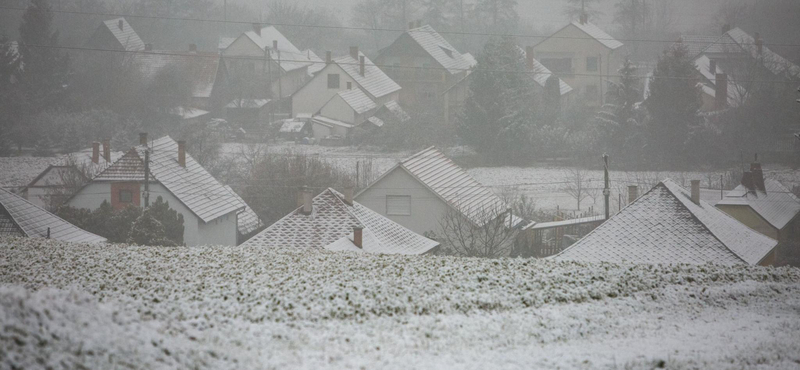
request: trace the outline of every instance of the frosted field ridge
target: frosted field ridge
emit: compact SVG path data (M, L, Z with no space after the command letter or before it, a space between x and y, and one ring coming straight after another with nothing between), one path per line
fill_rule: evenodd
M800 270L791 268L586 264L520 259L485 260L449 257L405 257L344 254L305 250L269 250L232 247L164 248L117 245L92 246L35 239L1 239L0 251L0 368L198 368L404 369L631 368L800 368Z

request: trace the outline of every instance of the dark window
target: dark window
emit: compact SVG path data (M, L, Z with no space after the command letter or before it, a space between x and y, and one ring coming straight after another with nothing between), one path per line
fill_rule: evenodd
M586 68L586 70L590 72L594 72L598 71L598 58L596 57L587 57Z
M328 88L331 89L336 89L340 88L340 75L338 74L329 74L328 77Z
M347 88L348 90L352 90L352 82L347 82Z
M120 190L119 193L119 202L122 203L132 203L133 199L133 193L129 190Z

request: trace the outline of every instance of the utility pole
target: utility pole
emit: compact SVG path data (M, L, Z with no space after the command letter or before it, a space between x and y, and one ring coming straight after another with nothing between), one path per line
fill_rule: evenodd
M145 149L144 172L144 204L145 208L149 208L149 161L150 163L149 156L149 149Z
M605 207L605 219L608 220L609 218L609 199L610 195L609 180L608 164L609 156L606 154L603 155L604 165L604 182L605 186L603 191Z

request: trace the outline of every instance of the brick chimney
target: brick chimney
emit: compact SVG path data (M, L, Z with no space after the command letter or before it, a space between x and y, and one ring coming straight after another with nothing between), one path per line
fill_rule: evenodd
M363 249L363 227L361 226L354 226L353 229L353 242L358 248Z
M628 185L628 203L630 204L634 202L638 197L638 186L634 185L630 185L629 187Z
M124 29L124 20L122 19L121 18L118 22L118 26L119 30L123 31Z
M744 171L742 177L741 184L745 187L748 192L755 192L755 187L753 181L753 174L749 171Z
M353 59L358 60L359 60L359 47L357 46L351 46L350 49L350 55Z
M143 146L147 145L148 134L145 132L141 133L139 133L139 145L143 145Z
M262 30L261 24L257 23L253 23L252 26L254 33L258 35L260 38L261 34L261 30Z
M728 107L728 78L727 74L721 73L716 74L715 83L715 101L716 109L720 110L724 109Z
M363 55L359 57L359 72L362 77L365 76L365 55L364 57Z
M110 162L111 160L111 152L110 139L104 139L103 142L103 157L104 157L106 161Z
M191 43L193 44L189 44L189 51L192 52L197 52L197 44Z
M756 32L755 35L755 47L756 45L758 55L763 55L763 40L760 35L760 33Z
M313 194L310 188L304 186L302 191L303 195L303 203L302 214L307 215L311 214L313 210Z
M332 55L331 51L326 51L326 65L329 64L331 64L332 60Z
M93 142L92 145L92 161L95 165L99 163L100 149L100 143L98 142Z
M700 205L700 180L691 180L691 198L692 202L698 205Z
M755 161L751 164L750 168L750 172L752 177L752 181L754 188L761 191L766 193L765 183L764 178L763 171L760 162L758 162L758 154L755 154Z
M182 140L178 141L177 140L178 148L178 157L177 159L180 166L184 168L186 167L186 142Z
M344 199L345 203L352 206L353 205L354 197L354 188L351 186L349 186L344 189Z
M527 66L528 70L533 71L534 69L534 50L533 46L526 46L526 58Z

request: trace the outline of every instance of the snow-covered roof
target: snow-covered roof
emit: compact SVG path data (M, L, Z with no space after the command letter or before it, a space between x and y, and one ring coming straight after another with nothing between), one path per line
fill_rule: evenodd
M410 120L411 119L410 115L395 101L393 100L386 103L383 107L394 115L394 117L403 122Z
M347 104L358 114L362 114L376 108L377 106L374 100L367 95L361 90L356 88L357 89L346 90L339 92L337 95Z
M469 70L473 65L474 58L470 59L466 58L459 52L443 37L430 26L426 25L421 27L408 30L407 33L416 43L438 63L451 74L455 74Z
M319 57L316 53L309 49L302 51L313 64L308 67L308 75L313 77L316 73L322 70L326 65L325 61Z
M228 48L236 39L237 38L231 37L220 37L218 41L218 48L220 52L221 52Z
M261 108L270 102L270 99L235 99L225 106L227 108Z
M136 32L124 18L117 18L109 20L103 22L103 24L113 35L124 49L128 51L140 51L145 49L145 44Z
M330 188L313 198L311 215L304 214L301 207L292 212L243 244L243 246L277 248L323 248L334 251L354 251L372 253L417 255L426 253L440 244L424 237L355 202L351 205L346 203L343 195ZM357 247L353 241L353 227L363 227L362 248Z
M612 36L607 33L594 24L589 22L583 23L574 20L571 24L588 35L596 40L608 48L614 50L623 46L623 43L617 40Z
M312 118L313 123L320 124L324 126L329 127L338 126L346 128L353 128L354 125L324 116L317 115Z
M106 242L106 238L90 233L79 228L51 213L4 189L0 188L0 235L8 235L47 238L49 228L51 239L69 242L96 243Z
M133 63L139 70L145 78L150 79L158 78L160 73L168 68L174 68L183 74L181 75L189 78L192 85L192 97L209 98L213 90L221 63L220 57L217 53L195 52L180 53L169 51L150 51L146 52L137 53L133 55Z
M698 56L700 54L710 45L721 37L718 35L708 36L710 35L686 35L682 35L679 40L679 43L685 45L689 52L689 56L692 57Z
M236 200L241 198L232 195L228 189L220 183L187 153L185 160L186 167L181 167L178 161L178 143L168 136L150 142L147 146L137 146L126 153L123 157L93 179L93 181L144 181L144 164L145 150L150 150L150 180L161 184L189 209L193 213L204 222L208 222L233 212L241 211L244 207Z
M332 60L340 67L368 94L372 97L377 99L398 91L402 88L378 67L368 58L365 57L365 72L363 76L360 73L360 62L354 59L349 55L345 55ZM358 56L364 56L363 52Z
M729 31L720 37L703 51L704 54L725 54L733 52L743 52L753 58L762 59L764 66L776 75L781 76L785 74L794 77L800 77L800 67L778 54L774 52L765 45L762 46L762 54L758 54L758 48L755 44L755 39L744 31L737 27Z
M573 245L553 258L563 260L646 263L676 264L680 263L699 264L711 263L731 265L736 264L756 265L773 250L777 242L753 230L702 200L697 204L691 201L691 193L670 179L663 181Z
M533 80L543 88L545 88L548 80L553 74L552 72L537 60L533 58L533 73L531 76ZM573 88L560 78L558 78L559 83L560 93L562 96L567 94L573 90ZM523 57L527 58L527 54L525 50L518 46L517 45L518 50L522 53Z
M293 71L305 67L309 67L313 65L318 58L315 54L313 59L308 51L303 52L293 44L279 31L273 26L261 28L260 35L253 31L245 32L241 37L246 37L253 41L261 50L269 50L270 58L275 61L280 61L279 66L286 72ZM277 49L273 48L273 41L277 41Z
M472 68L476 67L478 63L476 58L470 53L465 53L461 55L466 59L470 66L470 68Z
M786 225L800 213L800 200L788 189L778 181L773 179L765 179L764 183L766 189L766 193L760 190L748 191L744 185L739 185L733 190L727 193L723 199L716 204L719 206L749 206L772 226L779 230L783 229Z
M238 222L237 224L239 233L243 235L248 235L264 225L263 224L258 216L246 203L231 187L226 185L225 187L232 195L231 199L237 206L242 208L242 210L238 212L237 217Z
M376 116L375 116L367 118L367 122L368 122L372 123L374 126L379 127L383 127L385 124L385 122L381 119Z
M287 119L283 121L283 122L278 132L285 133L300 133L307 123L304 121L292 119Z
M717 64L715 73L712 73L711 68L711 61L706 55L702 55L695 59L695 67L706 80L701 87L704 93L712 97L716 97L716 74L720 74L725 73ZM742 96L746 93L744 89L733 80L733 76L728 76L728 85L727 89L728 95L728 105L734 107L739 105L744 102L745 96Z

